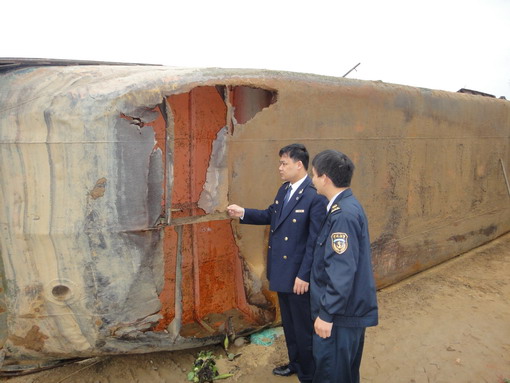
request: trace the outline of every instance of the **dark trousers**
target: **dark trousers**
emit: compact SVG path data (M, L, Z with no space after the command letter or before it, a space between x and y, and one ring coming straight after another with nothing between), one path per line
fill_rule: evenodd
M279 302L283 327L288 351L290 369L296 372L301 382L311 382L314 374L314 361L312 351L312 343L313 325L310 308L310 292L300 295L292 293L278 293Z
M316 367L313 383L360 383L360 376L359 372L363 350L365 333L365 328L353 328L339 327L334 325L332 329L332 333L330 337L325 339L321 338L316 334L313 335L313 351Z

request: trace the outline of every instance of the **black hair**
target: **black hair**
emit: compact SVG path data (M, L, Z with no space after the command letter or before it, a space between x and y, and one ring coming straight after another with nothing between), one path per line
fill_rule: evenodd
M308 170L309 158L309 154L305 146L301 144L295 143L286 146L280 149L279 154L280 157L285 154L286 154L292 159L296 162L301 161L305 169Z
M349 187L351 182L354 170L354 165L350 159L344 154L335 150L325 150L315 156L312 162L312 165L317 175L320 176L326 174L327 177L331 179L334 185L339 188L344 187Z

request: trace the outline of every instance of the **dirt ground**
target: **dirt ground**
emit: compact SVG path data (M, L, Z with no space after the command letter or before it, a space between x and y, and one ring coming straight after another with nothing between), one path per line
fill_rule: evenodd
M464 382L510 383L510 234L493 242L379 292L380 325L367 330L365 350L362 365L362 382L420 383L424 382L451 383ZM97 358L25 376L1 380L11 383L120 383L126 382L149 383L179 383L187 381L187 376L199 349L174 352L162 352L150 354ZM271 376L272 367L286 362L286 352L282 335L271 347L252 344L229 348L229 352L242 354L229 362L222 347L210 347L217 357L219 373L231 373L235 375L221 382L261 383L294 383L299 381L295 376L286 378Z

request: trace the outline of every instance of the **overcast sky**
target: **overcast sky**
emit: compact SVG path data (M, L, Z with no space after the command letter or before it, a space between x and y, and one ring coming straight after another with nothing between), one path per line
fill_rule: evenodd
M510 0L429 0L425 1L401 0L324 0L302 1L269 0L149 1L90 0L84 1L36 0L16 1L3 1L0 28L0 57L57 58L163 64L173 66L275 69L329 75L341 77L359 62L360 66L347 77L453 91L469 88L510 99Z

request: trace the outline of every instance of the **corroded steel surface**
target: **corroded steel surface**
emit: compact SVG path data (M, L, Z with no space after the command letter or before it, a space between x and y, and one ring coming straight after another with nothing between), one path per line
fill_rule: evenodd
M386 286L489 241L510 230L510 198L503 169L510 169L510 103L502 100L372 82L282 72L100 65L26 68L0 74L0 245L4 293L0 305L0 333L6 368L27 359L46 360L117 353L180 349L217 341L231 325L240 333L272 323L277 317L275 296L268 291L265 277L266 227L241 226L224 213L229 202L257 208L267 208L280 182L277 170L279 148L293 142L305 143L312 156L327 147L348 153L356 165L353 188L365 207L370 222L374 270L379 287Z

